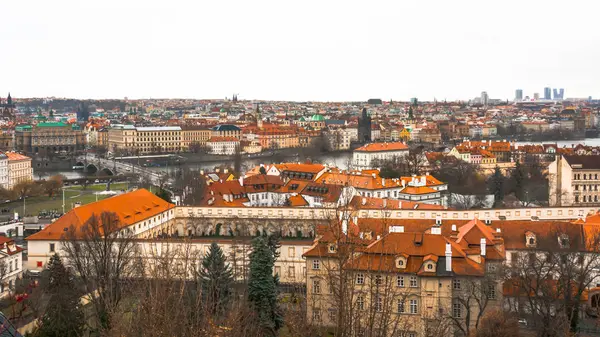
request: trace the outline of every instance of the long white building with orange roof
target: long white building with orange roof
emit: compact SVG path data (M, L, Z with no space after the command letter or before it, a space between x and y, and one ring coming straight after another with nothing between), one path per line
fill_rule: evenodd
M401 142L395 142L391 143L371 143L354 150L352 164L355 169L368 169L373 168L373 161L386 161L394 159L396 157L400 157L408 155L409 149L407 145Z

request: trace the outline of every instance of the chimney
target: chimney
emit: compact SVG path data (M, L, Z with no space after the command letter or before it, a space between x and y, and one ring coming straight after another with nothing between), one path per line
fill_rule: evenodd
M383 199L383 208L386 208L387 206L387 199Z
M342 230L344 234L347 234L348 230L348 222L345 218L343 221L342 219Z
M229 168L225 168L223 172L226 174L227 174L229 170L227 169Z
M358 223L358 216L354 216L353 218L353 222L356 226Z
M385 178L382 178L382 186L385 186Z
M481 256L485 257L486 255L486 242L485 238L481 238L480 242L481 252Z
M452 256L451 245L450 243L446 243L445 253L446 261L446 270L447 272L451 272L452 270Z
M399 209L402 209L402 201L399 201L398 206Z
M244 178L242 175L239 179L240 186L242 186L243 188L244 184Z
M372 178L376 178L376 174L374 173L372 173Z
M362 203L363 207L365 204L366 206L367 200L364 196L362 199Z
M204 172L205 174L204 170L200 170L200 175L203 176L204 176Z

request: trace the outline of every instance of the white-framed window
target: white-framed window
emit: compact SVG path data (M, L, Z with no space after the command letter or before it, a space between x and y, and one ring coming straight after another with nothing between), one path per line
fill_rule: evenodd
M312 289L314 294L319 294L321 293L321 289L320 280L313 280L312 285Z
M494 300L496 299L496 289L495 284L491 284L489 285L488 298Z
M411 276L410 279L410 286L411 288L415 288L418 287L418 283L417 278L416 276Z
M456 301L453 302L452 313L453 317L457 318L461 318L462 316L462 305Z
M356 304L358 310L364 310L364 297L362 295L358 295L357 297Z
M376 311L380 312L383 311L383 297L381 296L377 296L376 299L375 303L375 307Z
M320 322L321 320L321 313L320 309L313 309L313 321Z
M358 273L356 277L356 284L364 284L364 274L360 273Z
M416 299L411 299L409 303L410 307L410 313L413 314L417 314L418 312L418 300Z
M405 301L402 299L398 299L397 302L397 312L400 313L405 313Z
M320 268L320 260L315 259L314 261L313 259L313 264L312 266L314 270L319 270Z
M397 276L397 287L405 287L405 285L404 276Z

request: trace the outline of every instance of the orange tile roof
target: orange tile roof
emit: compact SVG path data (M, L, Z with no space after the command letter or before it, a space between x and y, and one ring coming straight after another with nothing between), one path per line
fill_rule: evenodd
M289 197L290 206L295 207L307 206L308 204L308 202L300 195L296 195Z
M433 210L439 209L440 210L446 209L446 207L439 205L428 204L401 200L392 199L388 199L369 197L354 196L348 205L353 208L359 210L366 210L371 209L378 210L385 209L389 210L406 209Z
M409 149L407 145L401 142L394 142L392 143L373 143L367 144L355 150L357 152L375 152L396 151L407 150Z
M22 160L31 160L31 158L27 156L14 152L5 152L6 156L7 156L9 161Z
M415 195L415 194L419 195L426 194L435 193L439 192L437 191L432 188L425 186L416 187L412 186L406 186L405 188L400 191L400 193L404 194L408 194Z
M239 139L234 137L211 137L209 140L209 142L235 142L239 141Z
M88 219L94 214L99 215L103 212L107 211L116 213L120 220L120 229L152 217L160 213L175 207L175 205L167 202L145 189L138 189L138 190L105 199L75 208L68 212L41 231L26 238L28 240L60 240L66 230L73 224L78 232Z

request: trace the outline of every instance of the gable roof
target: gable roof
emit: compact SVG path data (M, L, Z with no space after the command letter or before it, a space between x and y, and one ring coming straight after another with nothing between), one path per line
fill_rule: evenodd
M392 143L370 143L356 149L355 152L375 152L396 151L404 151L402 150L408 151L408 146L401 142L394 142Z
M175 207L175 205L167 202L145 189L140 189L126 193L81 206L73 209L42 230L26 238L27 241L36 240L60 240L65 232L72 224L78 232L93 214L98 215L106 211L116 213L120 221L120 228L124 228L140 221L150 218Z

